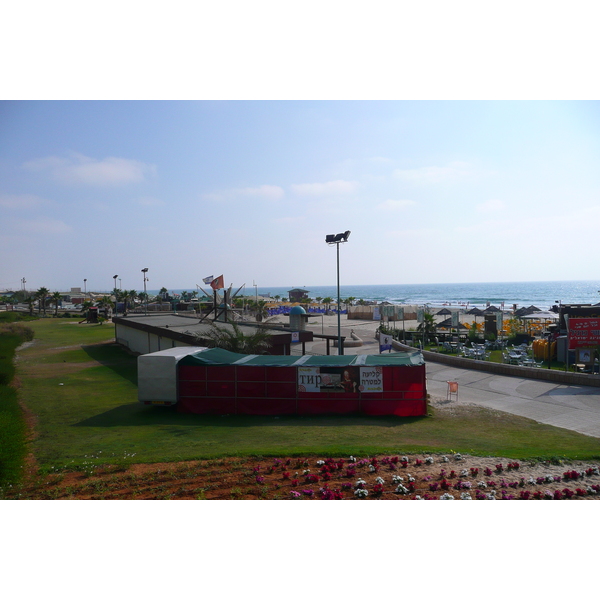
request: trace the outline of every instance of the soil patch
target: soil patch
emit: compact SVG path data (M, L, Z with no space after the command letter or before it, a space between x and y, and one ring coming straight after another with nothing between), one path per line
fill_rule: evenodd
M600 462L591 461L564 463L537 462L523 463L500 457L478 457L455 454L451 455L427 455L360 457L337 457L228 458L209 460L167 463L91 466L83 471L59 471L43 476L32 477L19 489L12 489L6 497L20 499L333 499L407 500L412 499L457 499L562 499L585 500L600 499Z

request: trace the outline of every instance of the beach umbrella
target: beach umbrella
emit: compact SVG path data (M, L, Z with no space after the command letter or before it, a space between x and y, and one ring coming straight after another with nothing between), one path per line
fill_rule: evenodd
M443 308L437 312L436 315L437 316L448 316L452 314L452 313L449 309L445 308Z
M468 315L471 315L475 317L474 320L475 324L477 324L477 317L480 316L484 316L484 311L476 307L474 307L465 313Z
M538 311L525 315L521 317L522 319L533 320L550 320L555 321L559 319L559 315L553 312L549 311Z

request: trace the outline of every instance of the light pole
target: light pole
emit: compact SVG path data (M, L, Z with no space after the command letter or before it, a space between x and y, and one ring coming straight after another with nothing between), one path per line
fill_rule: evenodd
M325 242L330 245L336 245L337 249L337 310L338 332L338 355L343 355L343 350L341 340L341 325L340 306L341 302L340 295L340 283L339 260L339 245L348 241L348 238L351 232L348 230L343 233L333 234L327 234Z
M86 285L87 279L84 279L84 298L88 299L87 298L87 287Z
M144 278L143 280L144 284L144 288L145 308L145 315L147 316L148 299L146 291L146 283L148 279L146 275L148 271L148 268L145 268L140 271L144 274Z
M117 290L116 281L118 277L118 275L114 275L113 277L114 281L114 285L115 305L115 317L117 314L117 303L118 299L117 294Z

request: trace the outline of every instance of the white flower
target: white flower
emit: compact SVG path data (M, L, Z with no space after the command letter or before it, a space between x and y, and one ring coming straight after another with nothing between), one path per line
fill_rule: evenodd
M401 462L409 462L409 461L408 457L404 456L401 458Z
M366 481L365 481L362 479L358 479L356 482L354 487L356 488L360 488L362 486L366 485Z
M376 472L376 468L373 464L369 465L369 472Z
M489 500L496 500L495 491L494 491L491 493L486 494L486 499Z
M364 498L368 496L368 490L364 489L357 489L356 491L355 489L354 495L359 498Z
M455 498L452 494L446 493L444 493L441 497L440 495L440 500L454 500Z
M477 484L480 489L484 489L487 488L487 483L485 481L481 481Z
M384 485L385 481L382 477L377 477L375 481L378 484Z
M428 464L433 464L434 460L433 457L430 456L425 458L425 463Z
M349 458L349 462L356 462L356 458L354 456L350 456Z
M449 460L447 456L442 456L441 458L441 462L449 462Z
M462 477L466 477L468 476L468 472L467 469L462 469L460 475Z
M413 477L409 474L407 474L407 478L408 482L412 482L416 481L414 477Z
M402 477L398 475L393 475L392 478L392 482L395 483L400 483L404 481L403 477Z
M460 498L462 500L472 500L472 498L469 492L462 492Z
M318 465L316 466L321 466L325 464L325 461L323 460L318 460L316 464Z
M395 491L396 493L407 494L409 493L409 491L406 487L401 484L399 484L396 489Z
M554 477L551 475L546 475L545 477L545 481L548 482L552 482L554 481Z
M455 460L458 461L462 460L462 455L459 453L458 452L455 456Z

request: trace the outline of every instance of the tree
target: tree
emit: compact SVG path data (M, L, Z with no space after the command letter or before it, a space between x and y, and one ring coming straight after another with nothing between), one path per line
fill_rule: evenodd
M418 324L417 331L425 334L426 339L428 339L435 334L436 330L436 325L434 315L428 312L424 312L423 318L423 322Z
M349 296L345 301L346 304L352 306L356 298L352 296Z
M330 308L329 304L333 302L333 298L332 298L328 296L322 299L324 304L325 304L328 311Z
M268 310L267 306L266 301L262 300L260 300L256 306L256 321L260 322L264 320L268 315Z
M210 324L210 330L206 333L195 333L194 335L199 345L206 345L209 347L218 347L233 352L247 354L266 354L268 349L271 345L270 336L265 330L257 329L253 334L245 334L235 322L229 321L227 326L223 324L219 326L214 322Z
M58 314L58 308L62 300L62 296L61 296L60 292L56 291L51 295L51 301L55 306L55 316L59 315Z
M46 315L46 299L49 294L49 290L44 287L40 287L35 294L35 297L38 302L38 312L41 312L42 307L45 315Z
M135 306L135 300L138 296L137 291L133 289L126 292L125 301L125 311L127 314L128 308L129 310L129 305L134 306Z

